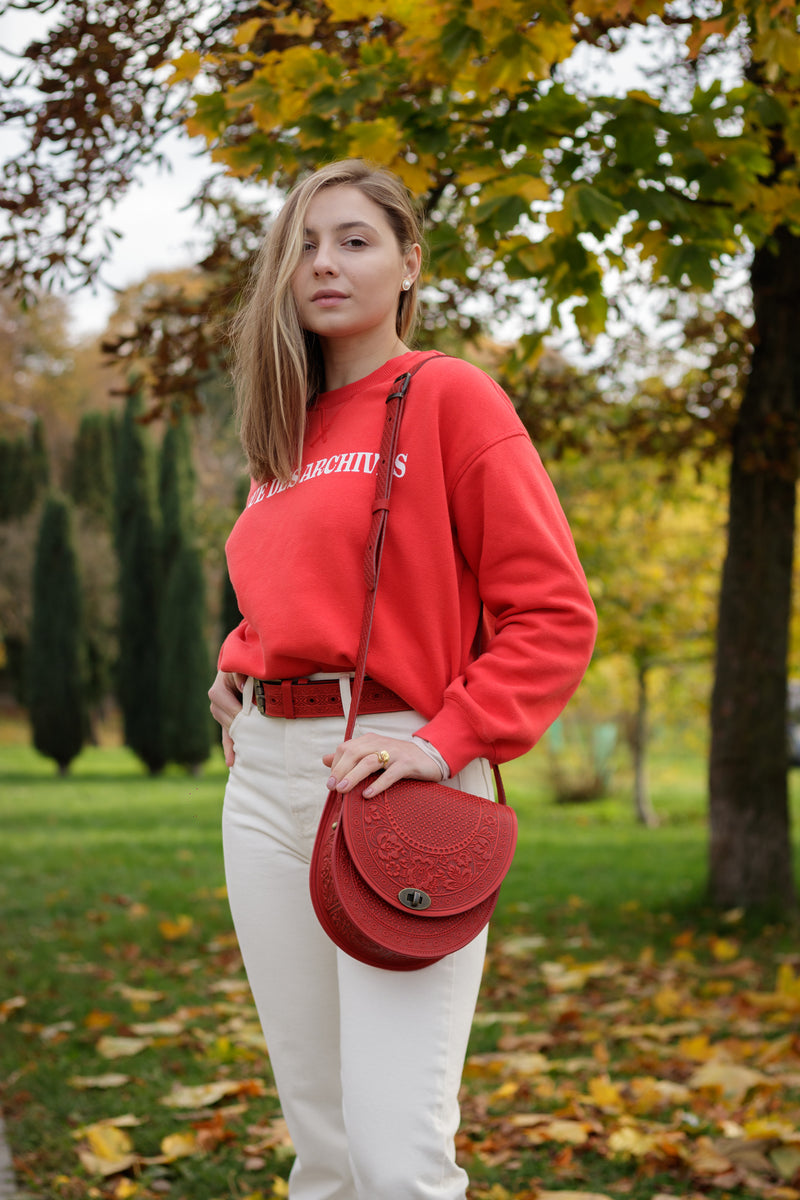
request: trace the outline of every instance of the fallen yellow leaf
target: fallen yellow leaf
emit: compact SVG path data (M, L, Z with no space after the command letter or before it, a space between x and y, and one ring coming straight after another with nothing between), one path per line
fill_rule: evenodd
M675 1038L695 1034L699 1029L699 1022L690 1020L683 1020L656 1024L648 1024L636 1025L621 1023L615 1026L610 1032L611 1036L620 1040L647 1039L665 1043Z
M78 1148L78 1156L85 1170L91 1174L105 1176L118 1174L133 1167L138 1161L137 1156L132 1153L121 1157L117 1160L108 1160L94 1154L86 1148Z
M88 1127L83 1131L89 1145L78 1148L78 1155L85 1169L91 1173L106 1176L120 1173L133 1165L137 1160L130 1137L122 1130L112 1125L99 1123Z
M252 1079L243 1081L216 1081L208 1084L191 1086L176 1085L168 1095L159 1101L166 1106L181 1109L193 1109L211 1106L226 1096L244 1094L255 1096L263 1095L265 1091L263 1083L259 1080Z
M140 1192L140 1185L123 1176L117 1183L112 1194L114 1200L130 1200Z
M158 927L163 937L167 940L177 940L186 936L194 928L194 923L193 918L183 913L174 920L164 919L158 923Z
M732 939L717 937L712 937L710 941L710 947L713 957L720 962L727 962L733 960L738 956L740 949L739 943Z
M733 1164L729 1158L714 1148L705 1138L701 1138L696 1146L692 1148L689 1159L692 1170L699 1175L714 1177L725 1174L732 1168Z
M649 1112L667 1105L687 1104L691 1096L690 1089L681 1084L675 1083L669 1080L663 1080L650 1077L636 1077L630 1081L629 1088L631 1096L631 1108L638 1113Z
M115 992L135 1005L148 1005L158 1002L163 999L163 993L152 989L142 988L138 988L122 983L118 983L113 986Z
M130 1076L119 1073L107 1073L102 1075L92 1076L73 1076L67 1081L71 1086L82 1090L96 1088L100 1089L121 1087L129 1082Z
M528 1014L520 1012L483 1012L474 1014L473 1025L482 1027L494 1024L519 1024L524 1023L529 1020Z
M199 1143L195 1132L182 1132L169 1135L163 1138L160 1145L162 1156L166 1162L173 1162L180 1158L188 1157L202 1153L202 1148Z
M762 1073L740 1065L716 1059L712 1059L696 1070L688 1081L688 1086L694 1090L709 1089L719 1091L726 1099L737 1101L742 1100L750 1089L768 1081L768 1077Z
M550 1070L550 1064L544 1055L533 1052L513 1051L507 1054L493 1052L484 1054L470 1055L465 1067L465 1074L474 1077L492 1078L496 1076L511 1074L515 1077L537 1075Z
M665 1018L677 1017L681 1014L686 1004L686 996L673 987L665 985L653 996L653 1004L659 1015Z
M541 969L547 988L556 992L581 990L592 979L609 977L619 973L620 964L610 961L603 961L591 963L570 963L546 961L541 963Z
M795 1002L800 1003L800 976L795 975L794 971L790 964L786 963L781 963L778 969L776 984L776 992L781 996L788 998Z
M626 1106L618 1085L614 1083L606 1076L591 1078L588 1083L589 1096L593 1104L605 1112L617 1112Z
M155 1021L132 1024L131 1028L136 1037L159 1037L176 1036L184 1032L186 1027L184 1022L175 1018L166 1018Z
M748 1139L776 1139L786 1143L796 1143L800 1146L800 1130L790 1119L774 1116L768 1117L755 1118L744 1123L743 1131Z
M615 1157L630 1158L643 1158L652 1153L657 1147L657 1137L632 1126L625 1126L612 1132L608 1139L608 1148L611 1155Z
M696 1036L681 1039L678 1045L678 1051L684 1057L697 1062L707 1062L717 1053L706 1034L700 1034Z
M14 1012L24 1007L27 1002L25 997L21 996L15 996L0 1002L0 1023L5 1023L10 1015Z
M86 1137L90 1129L96 1129L112 1128L119 1129L136 1127L142 1124L142 1119L132 1113L129 1113L100 1119L88 1125L75 1129L72 1133L73 1138L78 1139Z
M565 1118L551 1120L547 1125L539 1127L543 1135L540 1140L534 1136L531 1140L552 1141L574 1145L583 1145L588 1141L592 1128L589 1123ZM539 1131L533 1130L534 1135ZM530 1132L527 1136L531 1136Z
M582 1121L564 1118L554 1118L551 1114L535 1113L517 1113L510 1116L509 1121L514 1127L524 1129L527 1138L535 1145L550 1141L575 1145L585 1144L592 1132L598 1131L601 1127L590 1121Z
M133 1147L132 1141L129 1135L115 1126L106 1124L95 1124L84 1130L92 1152L106 1158L116 1158L125 1153L129 1153Z
M152 1044L152 1039L148 1038L103 1036L99 1039L96 1048L101 1056L108 1059L113 1059L134 1056Z
M535 1193L537 1200L612 1200L606 1193L599 1193L569 1190L565 1191L540 1190Z
M800 1169L800 1148L793 1146L779 1146L771 1151L769 1156L782 1180L789 1182L796 1177Z
M108 1028L115 1020L114 1014L96 1010L91 1010L84 1019L84 1026L88 1029L97 1029Z

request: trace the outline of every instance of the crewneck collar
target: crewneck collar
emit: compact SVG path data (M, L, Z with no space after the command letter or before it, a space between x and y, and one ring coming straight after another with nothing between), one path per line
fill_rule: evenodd
M381 366L366 376L336 389L319 393L315 402L315 407L323 402L327 409L346 401L362 391L377 385L390 383L412 365L421 356L422 352L410 350L388 360Z

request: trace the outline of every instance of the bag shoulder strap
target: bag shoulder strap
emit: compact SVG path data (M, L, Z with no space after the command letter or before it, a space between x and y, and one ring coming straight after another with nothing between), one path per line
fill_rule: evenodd
M367 651L373 622L384 539L390 504L394 462L404 406L412 378L428 363L434 359L448 356L437 352L430 355L416 364L414 368L396 378L386 399L386 412L376 473L376 486L372 509L372 518L365 550L364 567L366 591L361 630L351 691L351 701L344 740L349 740L352 735L358 713L366 670ZM506 804L505 793L498 766L493 764L499 803Z
M393 476L390 466L394 461L405 399L413 376L433 359L445 356L438 354L432 354L420 362L411 370L397 377L386 399L386 411L376 472L376 486L372 509L372 519L365 549L364 568L366 591L362 622L351 693L351 703L344 740L350 739L357 717L366 670L366 658L374 614L386 522L388 517Z

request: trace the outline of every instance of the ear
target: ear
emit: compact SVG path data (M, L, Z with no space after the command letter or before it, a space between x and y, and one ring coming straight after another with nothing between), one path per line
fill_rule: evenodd
M412 283L416 280L420 272L422 258L422 254L420 245L415 243L404 258L404 277L410 279Z

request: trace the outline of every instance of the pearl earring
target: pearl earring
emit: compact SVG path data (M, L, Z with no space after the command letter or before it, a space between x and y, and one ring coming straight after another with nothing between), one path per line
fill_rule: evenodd
M407 292L411 287L411 280L407 278L402 281L402 289Z

